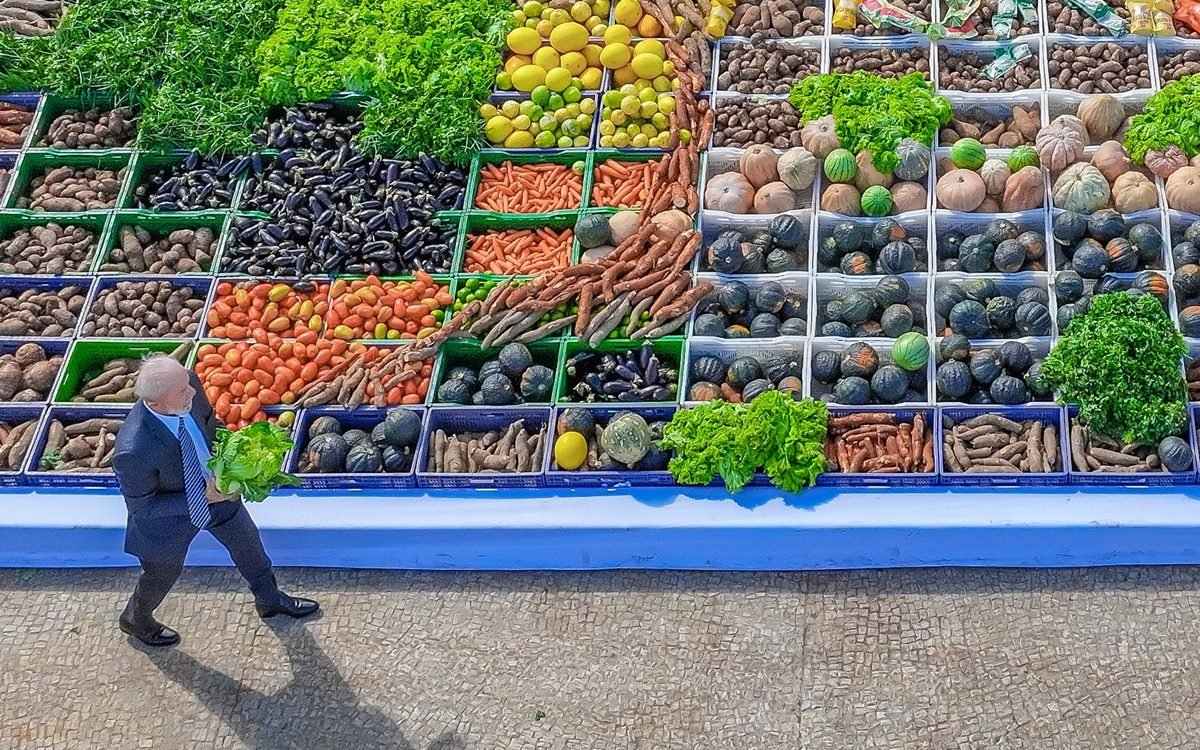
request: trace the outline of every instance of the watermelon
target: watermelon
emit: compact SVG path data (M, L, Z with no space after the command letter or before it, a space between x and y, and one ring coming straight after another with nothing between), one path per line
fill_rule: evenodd
M846 149L838 148L829 153L824 162L824 173L831 182L838 183L849 183L853 181L857 171L857 165L854 154Z
M912 372L918 371L925 366L928 360L930 351L928 340L925 336L915 332L909 332L898 337L894 345L892 356L894 363L905 370Z
M1009 156L1008 163L1011 172L1015 173L1027 166L1032 166L1036 167L1040 166L1040 160L1037 152L1033 146L1027 145L1022 145L1014 148Z
M953 164L959 168L973 170L981 169L987 158L986 151L981 143L973 138L961 138L951 147L950 158Z
M893 199L888 189L881 186L874 186L866 188L861 197L861 208L865 215L874 217L887 215L893 209Z

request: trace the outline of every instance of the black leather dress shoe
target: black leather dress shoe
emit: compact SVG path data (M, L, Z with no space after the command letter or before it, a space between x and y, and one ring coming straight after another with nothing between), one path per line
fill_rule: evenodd
M180 640L180 634L171 628L155 621L148 626L140 628L124 618L120 618L119 623L120 631L132 636L144 644L151 647L163 647L177 644Z
M319 603L313 600L283 594L277 604L266 607L256 604L256 609L261 618L267 618L282 614L298 619L312 615L319 610Z

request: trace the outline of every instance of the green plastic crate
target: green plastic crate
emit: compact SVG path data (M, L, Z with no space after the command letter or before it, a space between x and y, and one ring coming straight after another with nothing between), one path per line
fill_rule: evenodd
M480 153L471 166L472 171L468 181L465 207L472 211L485 211L476 207L475 200L482 180L481 169L486 165L493 165L509 162L520 165L549 163L570 166L577 162L583 162L584 168L580 205L551 212L524 214L503 214L508 215L551 217L565 211L577 211L588 206L587 197L590 191L590 171L588 167L588 154L579 152L562 151L543 154L535 152L503 150L493 150Z
M446 341L440 348L431 377L428 402L433 405L454 406L454 404L439 404L436 398L437 389L441 384L446 373L455 366L464 365L477 370L484 362L498 355L503 346L482 349L476 340L461 338L454 338ZM557 380L557 366L561 360L560 353L561 343L554 340L546 340L537 342L528 346L535 364L541 364L555 371ZM543 405L543 402L528 404L532 406ZM553 391L550 399L545 405L552 403ZM496 409L500 407L491 406L486 408Z
M599 149L591 153L588 168L588 186L587 205L594 208L600 208L613 211L620 210L615 206L600 206L593 203L591 192L595 184L595 173L598 166L607 160L614 160L619 162L642 163L658 159L670 154L656 149L613 149Z
M481 275L464 270L469 235L490 231L500 231L510 229L536 229L546 227L559 231L573 228L582 211L558 211L552 214L500 214L492 212L475 211L467 212L459 229L459 243L453 258L452 271L456 274ZM573 241L570 253L570 263L574 264L578 261L579 249L577 243Z
M65 226L75 225L87 228L95 234L96 246L88 259L77 268L65 271L62 275L77 275L90 274L96 265L96 259L107 240L113 214L106 212L50 213L16 209L0 210L0 241L9 239L16 231L25 228L55 223ZM45 275L44 271L39 270L32 275Z
M50 94L44 97L33 123L33 131L27 142L27 148L31 151L40 151L52 154L86 153L99 154L132 154L134 146L115 147L100 149L56 149L46 146L38 145L40 140L45 136L54 120L69 109L88 109L94 107L105 109L112 109L118 106L129 106L118 104L112 93L90 90L76 96L65 96Z
M77 403L71 400L81 389L83 384L99 373L107 362L120 358L141 358L156 352L170 353L183 342L159 339L142 339L125 341L103 340L77 340L67 355L62 376L52 397L53 403ZM197 347L193 345L188 357L192 356ZM79 402L80 406L92 402ZM102 403L104 407L112 403Z
M112 208L94 209L84 212L98 214L113 211L116 207L125 205L131 188L130 180L131 152L111 150L105 151L74 150L70 151L32 150L23 153L15 171L4 207L15 208L19 198L27 196L32 179L46 170L61 166L117 170L125 169L121 187ZM39 211L43 215L59 215L61 214Z
M567 374L566 363L573 356L584 351L594 351L600 353L624 353L631 350L636 352L644 342L625 339L608 339L592 350L585 342L577 340L567 340L561 348L560 359L556 371L556 383L554 397L554 404L572 404L587 403L569 398L574 384ZM667 401L643 402L592 402L598 404L628 406L642 406L672 404L679 403L683 377L682 371L685 339L680 336L672 336L649 341L663 365L673 368L678 372L676 393L674 399Z
M132 272L141 275L158 275L209 276L213 275L218 264L228 221L228 212L214 210L199 212L157 212L141 209L118 211L94 264L95 272L100 275L125 275ZM184 273L168 272L153 274L149 271L127 272L116 270L102 271L101 266L106 262L110 252L118 244L122 225L147 228L157 240L178 229L195 229L206 227L214 230L216 237L213 248L213 256L207 270Z

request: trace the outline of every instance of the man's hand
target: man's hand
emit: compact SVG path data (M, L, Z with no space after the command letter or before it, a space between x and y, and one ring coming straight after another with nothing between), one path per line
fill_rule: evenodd
M214 479L210 476L206 482L206 496L208 504L212 504L236 499L237 495L221 493L217 490Z

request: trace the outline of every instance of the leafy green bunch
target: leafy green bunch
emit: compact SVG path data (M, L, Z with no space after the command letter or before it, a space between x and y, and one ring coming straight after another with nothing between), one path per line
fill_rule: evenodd
M938 129L953 117L953 109L948 100L933 93L933 88L923 75L915 72L898 79L858 71L851 73L832 73L806 77L791 89L790 101L804 123L829 115L834 117L836 133L842 146L856 153L863 150L871 151L874 166L882 172L891 172L899 163L895 148L904 137L912 138L927 146L931 145Z
M1190 158L1200 152L1200 75L1192 75L1168 84L1148 99L1142 112L1134 116L1125 135L1124 144L1134 162L1143 165L1146 152L1151 150L1163 151L1173 145L1177 146Z
M1072 319L1065 332L1044 362L1042 372L1049 384L1056 388L1062 401L1079 406L1081 418L1099 432L1130 442L1156 443L1168 436L1177 434L1186 421L1187 392L1180 365L1187 348L1182 336L1174 327L1159 301L1151 295L1130 296L1126 291L1095 296L1087 312Z
M365 111L361 145L371 150L406 156L429 152L452 162L464 162L478 146L482 137L478 106L489 96L511 21L511 5L505 0L344 0L287 0L275 32L256 50L260 92L272 104L322 100L337 92L350 91L372 97Z
M701 485L710 483L718 474L724 479L727 490L737 492L744 488L761 467L774 484L785 491L796 492L813 485L825 468L824 447L828 416L825 404L812 399L796 401L788 393L768 391L747 404L711 402L677 412L665 428L660 448L676 452L668 467L676 480L682 484Z
M300 486L300 479L282 471L284 458L294 444L285 430L277 425L259 420L235 432L219 428L208 467L212 470L217 489L222 493L239 494L247 501L262 501L272 492L282 486Z

